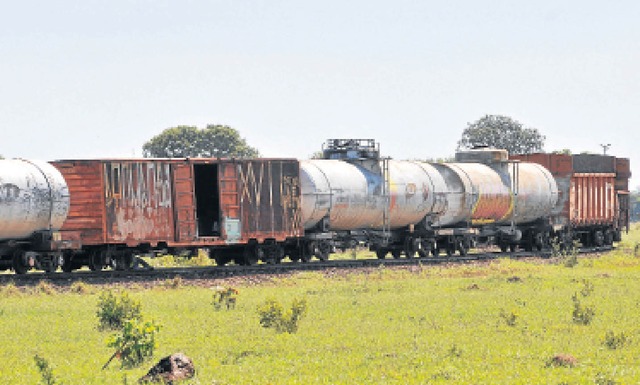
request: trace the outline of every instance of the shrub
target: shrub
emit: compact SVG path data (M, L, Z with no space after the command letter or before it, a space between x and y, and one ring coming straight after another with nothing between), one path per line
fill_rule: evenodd
M307 303L305 299L294 299L290 310L285 311L282 305L274 299L267 299L262 305L258 306L258 312L260 316L260 323L265 328L273 328L279 333L287 332L288 333L295 333L298 329L298 324L305 314L307 309Z
M552 252L552 256L558 258L559 263L565 266L570 268L574 267L578 264L578 260L577 256L579 251L579 243L575 240L568 246L566 246L556 239L551 242Z
M91 292L90 287L85 283L80 281L76 281L69 288L70 292L78 294L87 294Z
M22 291L16 286L14 282L11 281L4 285L4 286L0 287L0 295L3 297L16 296L22 294Z
M213 305L215 310L220 310L224 305L227 310L235 307L237 299L238 292L235 288L229 287L217 286L212 290L214 290L213 299Z
M586 297L590 295L594 290L594 286L592 282L588 280L584 279L582 280L583 286L580 292L583 297Z
M596 376L594 381L596 385L615 385L619 383L612 378L603 373L599 372Z
M512 311L511 312L507 312L503 310L501 310L500 316L504 321L507 325L512 327L516 326L517 320L519 316L516 312Z
M99 329L109 329L114 330L123 327L127 320L139 320L141 317L141 305L138 301L131 299L126 291L122 291L118 297L111 291L107 291L100 294L98 305L97 316L99 319Z
M595 312L593 308L588 306L583 306L578 297L576 293L572 297L574 308L572 314L572 318L574 323L585 325L589 325L592 321L595 315Z
M183 280L181 276L177 275L171 279L167 279L164 284L165 287L171 289L177 289L183 286Z
M42 280L33 288L33 293L36 294L42 294L51 295L56 294L57 290L56 289L50 282Z
M36 365L41 376L41 383L48 385L57 385L55 384L61 385L62 383L57 381L54 375L53 370L48 361L44 358L36 354L34 358Z
M130 368L138 366L148 358L152 357L156 346L156 336L160 329L159 325L152 321L143 322L142 320L128 319L124 324L120 333L112 335L108 342L108 346L117 349L102 369L106 368L113 358L120 358L122 367Z
M610 330L606 332L604 340L603 345L612 350L620 348L627 344L627 338L623 331L618 334Z

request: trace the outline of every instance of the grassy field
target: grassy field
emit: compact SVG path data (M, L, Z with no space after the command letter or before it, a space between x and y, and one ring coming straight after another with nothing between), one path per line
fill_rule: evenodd
M130 296L141 302L144 316L161 324L154 360L133 369L122 369L115 360L106 370L99 370L113 352L105 343L110 333L98 330L96 313L98 297L107 288L76 285L72 289L51 287L45 283L25 291L10 285L0 288L0 384L36 384L42 379L33 359L36 354L50 362L58 384L133 384L162 356L181 351L194 359L198 375L189 384L633 384L640 383L640 258L635 246L640 243L640 228L635 228L614 253L580 259L575 267L567 267L563 261L517 261L505 259L490 263L397 269L385 268L356 272L299 273L282 277L194 283L177 280L161 282L153 288L127 287ZM260 326L257 307L270 297L287 306L295 299L307 299L308 309L295 334L279 333ZM232 286L239 290L236 309L216 311L212 305L213 285ZM576 359L559 366L552 358L560 353Z

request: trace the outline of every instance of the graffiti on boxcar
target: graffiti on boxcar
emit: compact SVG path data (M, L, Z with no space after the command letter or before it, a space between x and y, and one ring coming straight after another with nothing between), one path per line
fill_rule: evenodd
M171 235L172 205L172 193L170 167L169 163L133 162L114 162L106 166L105 178L107 197L107 220L110 233L114 240L123 241L127 239L142 239L165 238Z
M260 207L261 201L263 182L265 172L264 163L260 161L258 170L254 170L254 162L249 162L246 167L246 171L241 167L239 167L239 176L241 181L242 191L241 200L247 199L250 203L254 204L258 207Z
M299 210L299 202L300 192L299 179L293 176L283 175L282 178L281 189L280 194L285 215L284 216L285 223L284 224L285 228L290 228L293 230L297 230L301 229L302 219L301 214L301 210ZM291 223L287 222L291 218Z
M169 164L137 163L131 164L123 164L121 170L121 177L123 181L121 187L121 191L123 200L136 207L152 208L154 209L166 207L171 207L171 194L170 169Z

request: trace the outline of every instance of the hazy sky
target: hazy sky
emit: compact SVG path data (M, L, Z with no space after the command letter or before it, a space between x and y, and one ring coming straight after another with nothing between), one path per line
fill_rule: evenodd
M297 1L264 0L190 1L77 0L37 1L2 1L0 17L0 155L44 159L140 156L143 143L164 129L176 125L226 124L238 129L247 142L269 157L309 157L328 138L374 138L380 142L383 153L397 159L433 158L451 156L465 126L486 114L504 114L538 130L547 137L545 150L602 151L600 144L611 144L610 154L631 158L635 188L640 180L640 0L584 1L487 1L476 0L418 1L345 0Z

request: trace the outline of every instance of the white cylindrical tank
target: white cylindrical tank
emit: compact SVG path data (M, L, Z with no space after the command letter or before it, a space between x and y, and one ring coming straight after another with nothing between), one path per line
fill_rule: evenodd
M69 211L70 200L68 187L64 178L56 168L46 162L15 159L13 160L0 160L0 240L20 239L29 237L33 232L51 229L56 230L60 229Z
M549 171L537 164L525 162L496 162L488 164L471 163L456 163L434 164L447 183L447 208L434 224L441 226L447 226L459 223L468 223L472 225L505 224L516 223L514 224L528 223L551 215L553 209L558 198L558 186Z
M328 217L331 230L381 229L384 223L385 210L388 214L388 225L392 228L399 228L418 223L427 216L442 211L446 205L443 194L445 183L439 173L430 164L406 161L388 161L388 191L385 191L383 173L384 161L370 160L355 162L322 159L301 161L302 213L305 229L310 229L319 223L323 218Z
M507 223L512 221L515 223L527 223L545 217L551 216L559 196L558 186L554 178L546 168L536 163L524 162L512 162L507 165L511 180L517 180L518 189L513 193L518 196L514 201L514 206L507 217L501 223Z

